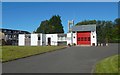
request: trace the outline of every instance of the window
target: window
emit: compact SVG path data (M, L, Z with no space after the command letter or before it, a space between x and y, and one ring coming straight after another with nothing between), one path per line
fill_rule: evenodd
M62 39L60 38L62 37L58 37L58 40Z
M85 41L85 38L83 36L83 41Z
M27 35L26 33L25 38L31 38L31 37L28 33Z
M81 41L83 41L83 37L81 37Z
M78 41L80 41L80 38L78 38Z
M83 41L87 41L87 40L86 36L84 39L86 40Z
M5 32L6 32L6 30L2 31Z
M37 36L39 41L40 39L41 41L40 35L39 33Z
M88 41L90 41L90 37L88 37Z
M8 31L8 33L11 33L11 31Z
M40 37L38 37L38 40L40 40Z
M62 37L62 40L65 40L65 37Z

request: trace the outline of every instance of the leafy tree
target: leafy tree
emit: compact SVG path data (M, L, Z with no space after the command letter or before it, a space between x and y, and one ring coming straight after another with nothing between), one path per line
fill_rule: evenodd
M48 26L49 21L47 20L44 21L43 20L38 28L37 27L36 33L49 33L49 24Z
M97 21L96 28L97 32L97 36L98 40L97 38L98 42L101 42L99 43L106 41L104 40L105 36L105 32L103 31L105 31L104 24L105 26L105 21L99 21L101 20Z
M58 15L53 15L55 16L51 16L53 17L48 20L42 21L39 27L37 28L36 33L47 33L51 34L56 33L64 33L63 27L61 21L60 16Z
M60 16L59 15L55 16L57 15L51 17L53 18L50 18L49 23L49 24L51 27L51 33L64 33L63 26L62 27Z
M106 21L105 28L104 26L105 30L104 29L105 37L105 42L110 42L111 41L113 36L112 35L111 33L113 32L113 25L112 21Z
M118 42L120 42L120 18L117 18L116 20L115 18L114 25L113 33L112 33L114 37L112 38Z
M113 26L113 22L111 21L97 21L97 35L98 39L97 37L98 41L99 42L103 42L101 43L106 42L110 42L112 39L112 34Z
M92 24L96 24L96 20L85 20L81 22L79 22L75 25L85 25Z
M114 23L115 21L115 25L120 25L120 18L116 18L118 19L115 19Z

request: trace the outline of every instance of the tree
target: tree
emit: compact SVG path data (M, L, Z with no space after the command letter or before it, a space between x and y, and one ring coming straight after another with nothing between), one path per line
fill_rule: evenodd
M36 33L48 33L49 31L49 24L48 26L49 21L47 20L44 21L43 20L38 28L37 27Z
M104 29L105 33L105 42L110 42L111 41L113 37L111 33L112 33L114 28L113 27L113 22L111 21L106 21L105 28L104 26L105 30Z
M112 34L113 30L112 32L113 26L113 22L111 21L97 21L97 32L98 42L102 42L102 43L106 42L110 42L112 39Z
M37 28L36 33L46 33L44 34L48 33L50 34L57 33L64 33L63 27L61 21L60 16L59 15L55 15L53 16L48 20L42 21L39 27Z
M102 21L98 20L96 24L97 39L99 43L105 42L104 41L105 35L105 31L104 33L105 30L104 28L105 22L106 21Z
M115 25L120 25L120 18L116 18L118 19L115 19L114 23L115 21Z
M79 22L75 25L85 25L92 24L96 24L96 20L85 20L80 22Z
M114 37L112 38L118 42L120 42L120 18L118 18L114 20L114 26L113 33L112 33Z
M59 15L56 16L55 14L54 17L53 15L51 19L50 17L49 24L51 28L49 29L51 29L51 33L64 33L63 27L61 23L61 20Z

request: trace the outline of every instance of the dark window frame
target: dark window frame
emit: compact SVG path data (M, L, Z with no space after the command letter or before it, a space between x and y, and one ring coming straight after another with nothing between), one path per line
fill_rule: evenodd
M90 41L90 37L88 37L88 41Z

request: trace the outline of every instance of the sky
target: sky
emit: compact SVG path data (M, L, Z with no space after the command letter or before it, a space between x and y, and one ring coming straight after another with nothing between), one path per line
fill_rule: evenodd
M99 20L109 20L114 21L118 16L118 3L116 2L3 2L2 5L2 28L15 29L19 30L23 30L27 31L32 32L37 29L42 21L50 19L53 15L59 15L61 16L62 24L64 28L65 33L67 33L68 29L68 20L74 20L74 22L75 24L81 21L86 20L94 20L92 19Z

